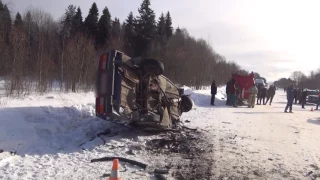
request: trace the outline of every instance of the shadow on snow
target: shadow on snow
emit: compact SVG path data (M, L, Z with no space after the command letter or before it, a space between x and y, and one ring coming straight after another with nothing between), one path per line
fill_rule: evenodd
M4 108L0 109L0 147L3 151L14 152L19 155L23 156L27 154L30 155L38 155L79 152L84 149L91 150L112 140L117 141L125 138L135 140L142 136L149 136L149 134L136 130L132 129L97 118L92 112L84 106L82 107L59 107L43 106L41 107L26 107ZM112 131L108 134L115 134L111 137L103 136L103 139L97 136L97 134L105 131L106 129L110 129ZM121 131L121 133L116 133Z

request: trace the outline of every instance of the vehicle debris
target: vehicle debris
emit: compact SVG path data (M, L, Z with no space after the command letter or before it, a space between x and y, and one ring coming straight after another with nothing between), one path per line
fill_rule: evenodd
M156 179L159 180L167 180L167 178L166 178L161 174L157 174L156 172L155 177Z

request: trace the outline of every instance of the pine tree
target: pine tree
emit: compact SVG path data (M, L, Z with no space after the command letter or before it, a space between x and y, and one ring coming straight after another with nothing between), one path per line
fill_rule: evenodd
M4 10L4 6L2 2L2 0L0 0L0 12Z
M140 17L139 15L137 18L137 23L135 23L135 29L137 33L137 43L138 43L135 50L135 55L139 56L140 55L146 51L149 43L154 39L156 32L156 26L155 15L154 11L150 8L150 0L143 0L143 1L139 9L138 9Z
M4 4L3 9L0 13L1 14L0 19L0 36L2 36L2 34L7 43L9 43L9 34L10 36L12 22L9 9L8 8L6 4L5 6Z
M166 38L166 25L165 18L163 13L162 12L158 22L157 27L157 38L162 41L164 41Z
M125 21L124 34L124 44L126 52L128 55L132 56L134 55L133 52L135 48L135 40L134 23L135 19L134 21L133 13L131 11Z
M75 14L72 19L72 28L71 32L72 34L76 34L78 32L82 32L83 28L83 22L82 13L80 8L79 6Z
M69 5L66 10L64 17L61 23L62 23L62 36L66 37L70 37L72 33L71 34L72 25L72 21L76 13L76 11L75 13L76 7L73 5Z
M23 23L22 18L19 12L16 14L15 22L14 20L14 26L18 27L22 27Z
M98 29L98 15L99 17L98 9L96 3L93 3L89 11L89 13L85 20L84 24L85 30L88 36L93 37L97 37Z
M176 30L175 34L178 34L176 35L181 34L182 34L182 32L180 28L178 27Z
M121 30L121 26L119 18L115 18L112 22L112 26L111 35L113 38L119 38L120 36Z
M167 38L170 38L171 37L173 33L172 20L171 16L170 15L169 10L166 15L165 21L166 29L166 34Z
M103 11L103 15L100 18L98 24L98 30L97 41L97 45L101 47L101 46L108 45L110 40L111 34L112 25L110 12L109 11L107 7L105 7Z

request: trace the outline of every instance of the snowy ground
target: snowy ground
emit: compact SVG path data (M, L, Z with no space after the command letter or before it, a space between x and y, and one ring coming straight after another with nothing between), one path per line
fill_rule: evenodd
M197 123L191 124L195 127L198 127L210 130L211 138L208 142L213 142L214 146L212 157L214 164L212 168L212 172L215 178L222 177L252 179L314 179L320 175L318 169L320 161L320 125L319 112L315 111L311 112L311 105L306 106L306 109L302 109L298 104L293 107L294 114L286 114L283 112L286 104L286 96L282 90L278 90L272 106L266 105L258 105L253 109L244 107L234 108L228 108L224 107L225 101L217 101L217 107L213 108L207 105L210 97L209 91L199 91L192 97L197 97L196 104L198 107L191 113L185 114L183 117Z
M111 162L90 163L91 159L109 156L117 156L126 157L149 165L149 167L145 170L126 164L120 164L121 176L125 179L154 179L152 171L156 168L162 168L176 160L173 156L166 154L155 154L147 150L147 141L159 136L144 134L130 129L126 129L99 119L94 116L94 93L71 93L67 94L55 92L40 96L36 95L31 95L23 99L9 99L4 97L0 98L0 147L4 152L0 153L0 179L107 179L102 175L110 173L111 167ZM210 96L209 90L192 91L186 88L186 93L190 93L195 105L193 110L183 115L183 121L190 120L189 126L205 130L208 144L213 144L212 151L205 154L210 162L206 162L211 172L211 179L223 178L258 179L311 179L317 177L319 164L320 146L318 135L320 135L320 126L319 112L310 112L310 105L304 110L298 106L294 106L294 114L284 114L285 94L280 89L277 93L272 106L258 106L254 109L249 109L245 107L233 108L225 106L224 93L224 88L219 88L217 98L217 107L209 106ZM112 137L104 136L96 137L97 133L104 131L106 128L110 128ZM169 173L168 179L173 179Z

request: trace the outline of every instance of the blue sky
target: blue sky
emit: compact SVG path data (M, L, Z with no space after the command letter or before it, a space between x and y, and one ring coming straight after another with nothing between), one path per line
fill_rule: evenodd
M155 10L157 17L163 12L170 11L173 19L173 25L187 28L190 34L196 37L207 39L216 51L231 61L235 61L244 68L250 71L256 71L269 80L276 80L282 77L289 77L292 72L296 70L300 70L308 74L312 70L317 70L320 64L320 53L317 52L320 45L320 25L319 21L320 13L319 9L320 5L320 1L314 0L297 1L287 0L200 0L151 0L151 6ZM87 15L89 9L93 2L97 3L100 13L105 6L108 7L113 17L118 17L122 22L131 10L137 16L137 10L142 0L44 0L2 0L10 5L10 9L14 12L25 12L30 6L40 8L53 15L54 19L59 19L63 15L66 8L69 4L80 6L83 12L83 16Z

